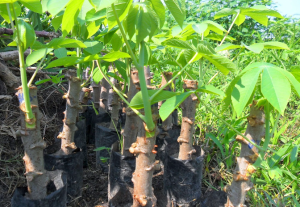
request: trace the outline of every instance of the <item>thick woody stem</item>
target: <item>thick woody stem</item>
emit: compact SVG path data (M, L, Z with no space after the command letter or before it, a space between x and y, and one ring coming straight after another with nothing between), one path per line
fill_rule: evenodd
M0 79L4 82L6 86L13 90L19 86L21 82L21 79L13 74L6 65L5 65L0 62ZM18 56L18 53L17 54Z
M108 109L108 93L110 88L111 88L109 83L104 79L102 79L101 84L100 102L100 104L99 112L106 112Z
M156 198L153 192L152 183L152 179L153 173L159 163L155 161L155 155L157 152L155 148L155 140L159 130L155 126L155 135L152 137L146 138L145 123L143 126L139 127L138 131L137 142L133 143L129 151L132 153L137 155L136 160L136 168L133 174L132 180L134 184L133 201L133 207L138 207L142 206L149 207L156 206ZM158 112L157 107L153 107L153 119L156 123L158 116Z
M172 113L166 120L162 122L162 129L165 131L167 131L172 128L173 124L173 120ZM173 75L173 73L171 72L164 72L162 76L162 78L161 87L167 84L168 81L172 79ZM172 90L171 89L170 85L163 89L168 91ZM158 107L160 110L160 108L164 101L162 101L158 103Z
M36 36L38 37L42 37L57 38L61 36L59 35L61 34L52 32L40 31L35 31ZM2 28L0 28L0 35L5 34L9 35L13 35L13 33L14 33L12 29Z
M80 87L81 82L79 78L76 77L76 73L72 72L69 72L69 88L68 93L67 93L63 96L67 101L65 114L63 130L58 136L57 138L63 139L62 140L61 145L61 149L60 153L62 154L66 154L66 155L70 154L77 148L74 142L74 136L76 129L77 131L76 123L78 112L81 108L79 104L79 98L81 90L81 85Z
M17 60L19 59L19 55L18 50L16 50L14 51L1 52L0 55L0 59L3 59L5 61L13 60ZM25 52L24 50L24 55L25 57L29 55L30 54L30 50L28 48Z
M196 108L199 102L195 94L191 94L181 105L182 111L182 120L181 131L180 136L179 136L177 141L179 142L180 147L179 152L178 159L185 160L187 160L192 159L192 155L195 151L196 150L192 147L193 139L192 141L194 130L194 124L195 118ZM198 83L197 81L189 80L184 80L184 84L183 87L185 90L188 89L194 90L198 88Z
M49 181L48 175L44 167L43 150L46 146L46 144L42 138L41 134L40 123L41 114L38 108L37 91L37 87L30 87L29 91L30 95L31 103L31 107L36 119L36 128L32 129L31 127L30 129L26 128L25 117L25 112L26 112L24 104L23 93L22 87L19 87L16 95L18 96L20 105L21 113L21 130L16 132L21 136L24 147L25 155L23 158L25 165L26 171L25 175L26 175L29 197L34 200L44 199L47 195L47 189L46 187Z
M119 96L111 87L112 93L112 99L110 103L111 111L111 120L110 127L108 127L112 130L116 130L117 131L118 122L119 118L119 111L120 105ZM112 80L111 80L115 87L119 90L121 89L120 85L117 80L113 78Z
M237 165L235 171L233 175L233 180L230 186L226 186L225 190L228 196L227 199L226 207L236 207L245 206L244 204L247 192L251 189L253 185L250 180L252 174L254 173L255 169L252 165L256 160L258 156L258 149L255 147L241 136L238 135L235 140L241 143L241 150L240 157L237 157ZM248 139L258 144L261 142L261 138L264 136L265 132L264 123L265 125L265 117L263 109L256 107L256 103L254 100L250 107L250 114L247 119L248 123L245 135Z
M97 84L93 81L91 85L93 90L93 100L94 106L97 110L100 106L100 97L101 89L100 82Z
M152 85L151 84L151 79L153 78L153 74L150 72L150 66L144 66L144 70L147 87L148 86Z
M90 98L90 94L91 90L89 88L83 87L81 90L80 95L80 99L79 97L81 107L82 107L81 111L82 113L87 109L87 105L88 101ZM100 97L100 94L99 95Z
M142 121L138 115L134 112L132 111L130 107L126 107L126 119L124 129L122 134L123 136L123 149L122 154L125 156L132 156L134 155L129 152L129 149L134 142L136 141L139 125L141 125ZM137 70L133 70L131 71L130 80L130 85L128 93L128 102L130 102L135 95L140 89L139 81L138 76L138 72Z

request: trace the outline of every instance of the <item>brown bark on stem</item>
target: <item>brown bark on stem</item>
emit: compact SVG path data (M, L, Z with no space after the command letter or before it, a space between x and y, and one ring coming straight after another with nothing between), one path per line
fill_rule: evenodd
M16 76L10 71L8 67L0 62L0 78L10 90L13 90L19 86L21 82L20 78Z
M173 124L172 113L166 120L162 122L162 129L165 131L167 131L172 128ZM161 87L167 84L168 81L171 80L173 76L172 77L173 73L171 72L164 72L162 76L162 78ZM171 89L170 85L168 85L164 90L170 91ZM162 101L158 103L158 107L160 110L160 108L164 101Z
M77 148L74 142L74 136L76 129L77 131L76 123L78 112L81 108L79 104L79 98L81 90L81 83L80 79L76 77L76 73L72 72L69 72L68 77L69 75L69 88L68 93L67 93L62 97L66 99L67 99L66 109L64 113L65 117L63 121L64 122L63 131L56 137L62 139L61 146L61 150L59 153L67 155L73 153L71 152Z
M251 176L254 172L254 169L252 165L256 160L258 156L258 149L255 147L241 136L238 135L235 140L241 143L241 150L240 157L237 157L237 165L235 171L233 175L233 180L230 186L226 186L224 190L227 192L227 202L224 207L236 207L245 206L244 204L247 192L251 189L253 185L250 180ZM248 123L245 135L248 139L258 144L260 143L262 137L264 137L265 133L264 122L265 124L265 117L264 113L263 108L256 107L256 103L254 100L250 107L250 114L247 119L248 119Z
M152 85L151 84L151 80L153 77L153 75L150 71L150 67L148 66L144 66L144 72L146 80L147 87L148 86Z
M94 82L93 81L91 85L93 89L93 99L94 107L97 109L99 109L100 105L100 97L101 89L100 82L97 84Z
M14 50L16 51L1 52L0 55L0 59L3 59L5 61L13 60L17 60L19 59L19 55L18 50ZM25 57L29 55L30 54L30 50L28 48L24 53L24 55Z
M110 88L110 84L104 79L102 79L101 87L100 98L100 103L99 112L106 112L108 109L108 93Z
M139 116L128 107L126 109L126 119L124 129L122 134L123 136L123 147L122 154L125 156L132 156L134 155L129 152L129 149L134 142L136 141L138 129L142 122L142 121ZM139 91L140 87L138 76L138 71L136 70L132 70L131 73L130 80L130 84L128 94L128 100L129 104L130 102L137 92Z
M193 139L192 141L194 130L194 124L195 118L196 108L199 102L195 94L191 94L181 105L182 111L182 120L181 131L180 136L179 136L177 141L179 142L180 147L179 152L178 159L183 160L187 160L192 159L192 154L196 152L194 148L192 147ZM189 80L184 80L184 84L183 87L185 90L188 89L194 90L197 89L198 82L197 81Z
M24 147L25 154L23 158L25 164L26 172L27 186L30 199L36 200L45 198L47 195L47 189L46 187L49 181L49 177L44 167L43 150L46 146L46 144L42 138L41 134L40 125L41 114L38 108L37 91L37 87L30 87L29 91L30 95L31 103L31 107L36 119L36 129L27 129L25 122L25 104L23 101L23 91L21 86L16 94L19 98L21 113L21 129L16 133L22 136L21 137Z
M112 92L112 100L110 104L111 110L111 118L110 129L113 130L117 131L118 128L119 112L120 105L119 96L113 89L114 88L111 88ZM113 78L112 81L112 82L117 89L120 90L121 88L117 80Z
M87 109L87 105L88 101L90 98L90 94L91 90L89 88L83 87L81 90L80 95L80 99L79 97L81 107L82 107L81 111L82 113ZM100 94L99 95L100 97Z
M41 31L35 31L36 36L39 37L46 37L53 38L57 38L61 35L58 33L51 32ZM13 30L11 29L4 28L0 28L0 35L5 34L9 35L13 35Z
M133 207L138 207L142 206L147 207L151 207L156 206L156 198L153 192L152 183L152 178L154 170L159 169L159 163L155 159L155 154L157 153L155 149L155 143L156 137L159 131L157 127L155 129L155 133L154 137L146 138L145 123L143 126L139 127L138 131L137 140L136 142L132 144L131 148L128 150L132 153L137 155L136 160L136 168L133 174L132 180L134 184L133 201ZM153 119L156 124L158 116L158 111L157 107L153 107Z

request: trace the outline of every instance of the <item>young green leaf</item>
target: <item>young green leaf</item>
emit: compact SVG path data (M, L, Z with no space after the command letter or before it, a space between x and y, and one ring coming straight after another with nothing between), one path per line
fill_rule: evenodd
M25 51L28 47L30 47L34 44L36 37L35 31L34 30L32 26L21 19L18 19L18 26L20 35L20 39L22 43L22 45Z
M45 68L50 68L60 66L71 66L76 64L78 59L80 58L72 56L66 56L68 57L64 57L53 61L49 63L49 65Z
M52 51L53 51L53 49L43 48L45 49L41 49L33 51L30 55L27 56L26 61L26 65L27 67L32 65L34 64L41 59L46 55Z
M113 2L114 4L115 10L119 20L121 21L119 22L123 21L127 14L130 7L132 3L132 0L117 0ZM110 30L117 25L117 20L115 16L114 12L111 5L111 7L108 7L106 13L109 30Z
M68 35L68 34L72 29L75 23L76 20L77 22L77 17L81 8L83 4L84 0L71 0L66 9L63 16L62 23L62 29L63 35L64 37Z
M176 21L182 28L183 24L185 17L185 1L181 0L166 0L164 1L166 5L175 19Z
M234 89L232 91L231 98L233 106L236 112L238 117L240 116L242 112L249 100L253 92L260 73L261 73L262 69L258 67L251 70L244 74L235 85Z
M235 45L230 43L225 43L227 44L224 44L215 48L216 52L227 50L239 48L243 47L239 45Z
M103 47L103 43L102 42L94 41L88 41L84 42L84 43L86 47L86 48L83 49L83 51L88 53L91 54L91 55L100 53L100 51L101 51Z
M162 120L162 121L166 120L173 111L188 97L193 93L193 91L189 91L172 97L167 99L161 106L159 110L159 114Z
M60 11L64 9L64 8L68 3L71 0L48 0L47 7L48 11L53 17L57 15Z
M264 69L262 76L261 89L262 93L272 106L276 109L283 115L289 99L291 92L291 87L289 82L283 75L282 77L282 73L275 69L270 67L266 69Z
M58 48L60 49L55 49L54 51L54 55L58 58L62 58L67 56L67 52L69 52L64 48Z
M99 58L101 59L108 62L113 62L121 58L130 58L130 55L129 54L124 52L115 51L110 53L109 53Z
M78 40L73 39L61 38L54 38L56 39L52 39L50 43L47 45L45 45L45 47L57 49L60 48L86 48L87 46L85 44Z
M8 13L6 4L1 0L0 3L0 15L4 18L7 23L10 23L10 18ZM3 0L6 1L12 1L8 3L13 3L11 7L10 5L10 13L13 14L14 10L16 14L16 16L19 16L21 13L21 8L18 2L11 0ZM13 16L12 14L12 20L16 20L14 18L14 14ZM13 10L12 8L13 6Z
M40 0L19 0L19 2L20 2L26 7L30 10L34 11L35 12L41 14L43 13L42 8L42 6Z
M173 47L181 49L186 49L195 50L195 48L190 44L182 40L180 40L176 38L173 38L169 39L165 40L167 41L162 42L162 45Z
M173 92L162 90L159 94L155 96L151 102L151 105L159 102L170 98L177 95L178 94ZM132 108L137 109L142 109L144 106L143 100L142 98L142 94L140 90L132 99L129 106ZM159 90L148 90L148 92L149 98Z
M96 67L93 71L93 73L92 77L93 81L97 84L103 79L103 76L101 72L100 71L99 67Z
M224 92L219 89L218 89L211 85L206 85L204 86L203 86L196 90L196 92L200 92L212 94L221 96L222 99L225 95Z

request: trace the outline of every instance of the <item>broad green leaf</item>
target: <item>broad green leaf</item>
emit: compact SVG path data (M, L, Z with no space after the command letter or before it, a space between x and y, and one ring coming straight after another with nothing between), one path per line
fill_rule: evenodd
M68 34L72 29L74 25L80 10L83 4L84 0L71 0L69 4L67 6L63 16L62 23L62 29L63 35L64 37L68 35Z
M239 16L237 13L234 15L233 15L232 19L235 19L236 15L238 15L238 17L236 18L235 24L239 26L244 22L245 22L246 18L246 16L242 14L239 13Z
M0 15L4 18L7 23L11 23L10 22L9 14L8 13L6 4L3 3L2 0L0 2ZM16 13L16 16L19 16L21 13L21 8L18 2L14 2L13 5L13 7ZM13 10L10 6L10 13L13 14ZM12 15L12 20L16 20L14 18L14 15ZM11 0L7 0L9 1ZM12 3L11 1L10 3Z
M130 9L125 21L124 22L124 27L129 37L129 39L132 39L136 31L136 24L139 11L139 6L137 4L133 4L131 8Z
M86 45L80 41L79 40L63 38L54 38L56 39L52 39L50 43L47 45L46 46L46 47L51 48L57 49L60 48L64 47L65 48L86 48Z
M243 47L239 45L234 45L230 43L225 43L227 44L224 44L220 46L219 45L216 49L215 48L216 52L227 50L239 48Z
M118 31L112 36L112 37L111 41L110 41L112 45L112 47L114 51L118 51L122 46L123 45L123 41L121 33Z
M116 0L115 2L114 0L114 5L117 16L121 23L122 20L123 21L127 14L130 7L132 3L132 0ZM106 11L107 11L106 13L108 24L109 30L110 30L115 26L117 25L117 20L114 13L112 5L111 7L108 7Z
M224 92L219 89L218 89L211 85L206 85L204 86L203 86L196 90L198 92L200 92L212 94L221 96L222 99L225 95Z
M225 92L226 97L223 100L224 106L223 104L222 111L227 110L229 106L231 103L231 96L232 92L235 87L235 86L243 75L254 68L255 68L256 63L249 65L236 76L230 83Z
M58 48L60 49L56 49L55 48L54 53L57 58L59 58L67 57L67 50L64 48Z
M89 0L84 0L84 1L82 5L81 9L78 15L77 19L80 25L84 25L86 21L86 16L89 11L93 9L93 7L90 3Z
M63 15L59 15L61 16L56 16L56 17L52 19L51 23L53 26L56 32L60 26L61 26L62 22Z
M216 55L212 54L214 55L203 55L203 57L207 59L207 60L213 64L225 75L227 75L231 70L231 72L235 72L236 70L236 65L231 61L225 57L224 56Z
M200 41L198 42L197 40L197 51L199 54L206 55L211 55L216 54L216 53L213 46L209 43L206 41Z
M121 58L130 58L130 55L129 54L124 52L115 51L110 53L109 53L104 56L99 59L101 59L108 62L112 62L117 60Z
M106 9L103 9L99 11L97 11L94 9L93 9L88 12L87 13L85 19L87 21L94 21L104 19L106 18Z
M193 24L192 27L195 32L201 35L207 30L208 26L208 24L202 23L198 24Z
M145 4L140 4L139 9L138 16L135 18L137 18L136 27L136 44L138 44L148 36L151 38L157 30L159 25L159 21L158 17L154 11L149 5Z
M182 49L186 49L195 50L192 45L186 42L175 38L172 38L167 40L163 42L162 41L162 45L164 45L168 46Z
M30 10L34 11L34 12L42 14L43 13L42 8L42 6L40 0L19 0L19 2L20 2L26 7Z
M51 79L45 79L41 80L37 81L36 80L35 85L39 85L46 82L51 81Z
M79 63L89 62L100 59L98 55L96 54L92 55L91 55L84 57L79 58L77 62L76 63L76 64Z
M29 47L30 47L34 44L36 37L35 31L34 30L32 26L21 19L18 19L18 26L19 30L20 38L22 45L25 50ZM18 40L16 37L16 41ZM19 42L18 44L20 44Z
M63 10L70 0L48 0L48 4L47 5L48 11L53 17L57 15L61 10Z
M214 19L218 19L226 16L232 15L237 13L235 10L227 8L225 8L215 14Z
M221 41L222 41L222 40L224 37L224 35L214 34L216 33L212 33L204 37L212 40ZM236 39L228 35L227 35L225 39L227 41L233 42L231 41L235 40L236 40Z
M96 21L91 21L93 22L89 22L86 28L87 28L88 35L87 38L89 38L95 34L99 29L101 25L100 23Z
M185 1L181 0L164 0L165 3L171 13L175 19L176 21L180 26L181 27L183 27L183 23L185 18Z
M226 31L221 25L217 23L210 20L205 20L207 21L204 21L200 24L207 24L208 26L207 30L204 32L206 32L205 36L207 36L208 35L210 31L214 31L216 33L220 35L223 35L223 32Z
M0 4L13 3L17 1L18 0L1 0Z
M142 92L140 90L132 99L130 103L129 107L136 109L140 109L144 108L144 104L142 96ZM159 94L155 96L153 100L151 101L151 105L159 102L170 98L177 95L177 93L168 91L162 90ZM148 90L148 92L149 98L159 90Z
M291 74L295 77L298 82L300 82L300 66L299 65L297 66L292 66L291 69Z
M95 54L100 53L100 51L101 51L103 47L103 43L102 42L94 41L87 41L83 43L87 46L86 47L83 51L88 53L92 55Z
M277 70L280 72L288 79L294 90L298 96L299 98L300 96L300 84L293 75L289 72L285 70L283 70L279 68Z
M126 64L123 62L118 60L114 62L115 65L118 71L122 76L125 81L128 79L126 72Z
M270 68L264 69L262 76L261 89L262 93L269 103L283 115L289 99L291 92L291 87L289 82L286 77L282 76L282 73L272 67L268 67Z
M245 45L244 46L244 47L253 52L258 54L259 53L264 49L264 46L260 44L253 44L249 46Z
M292 162L296 161L298 157L298 153L299 147L297 144L296 146L294 146L291 152L290 161Z
M247 104L255 88L256 83L260 74L262 70L263 69L258 67L249 71L243 75L235 85L234 89L232 91L231 98L233 106L236 112L238 117L239 117Z
M45 68L50 68L60 66L71 66L76 64L78 59L80 58L72 56L66 56L68 57L64 57L53 61L49 63L49 65Z
M258 43L256 44L260 44L264 45L264 48L267 49L284 49L289 50L289 48L285 43L273 41L274 42L270 42Z
M30 55L27 56L26 61L26 65L27 67L32 65L34 64L41 59L46 55L54 49L43 48L45 49L41 49L33 51Z
M156 14L158 15L159 19L159 27L162 28L164 24L165 20L165 8L161 1L162 0L150 0L152 4L152 6Z
M186 92L179 95L177 95L167 99L161 106L159 110L159 114L162 120L162 121L166 120L173 111L187 98L193 93L191 90L190 92Z
M106 0L90 0L90 3L95 7L96 11L98 11L106 8L111 6L111 4L116 2L118 0L108 0L110 1Z
M103 76L101 72L100 71L99 67L96 67L93 71L93 73L92 77L93 81L97 84L103 79Z

